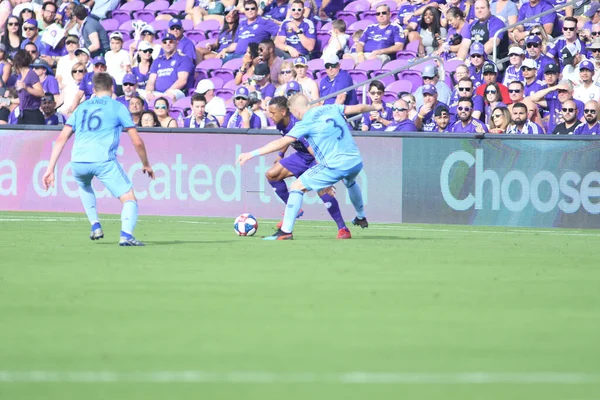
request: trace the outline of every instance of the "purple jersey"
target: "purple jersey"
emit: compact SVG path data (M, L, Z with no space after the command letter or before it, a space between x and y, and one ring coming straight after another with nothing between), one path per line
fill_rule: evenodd
M545 1L546 0L541 0L536 6L532 6L529 2L522 5L519 11L518 18L521 21L527 18L529 18L551 9L554 7ZM556 13L554 12L541 17L538 17L530 21L523 24L526 30L528 31L537 25L543 25L549 23L554 24L556 19Z
M268 84L261 88L258 88L261 94L263 100L264 99L271 97L275 97L274 96L276 90L275 86L271 83L266 83Z
M314 160L314 157L310 153L308 149L310 146L308 142L304 137L293 142L290 146L295 149L298 154L303 158L307 160ZM286 136L292 129L297 122L297 120L294 116L290 114L290 119L289 123L285 126L282 121L276 125L276 129L279 130L282 136Z
M298 34L294 32L291 28L288 28L290 21L286 19L282 24L278 34L278 36L285 36L285 44L290 46L296 49L302 55L309 55L309 50L304 47L301 42ZM316 40L316 32L314 24L311 20L303 19L302 23L300 23L299 27L307 38Z
M452 45L451 41L453 36L458 33L462 36L463 40L471 38L471 34L469 24L465 23L459 32L457 32L455 28L451 26L449 27L448 32L446 38L446 44L448 47ZM456 57L457 53L452 52L448 50L449 51L442 53L446 60L452 59Z
M448 107L447 105L438 101L432 108L424 117L422 120L422 131L427 132L433 132L437 130L437 126L434 120L434 111L437 107L442 106Z
M386 127L385 131L395 131L414 132L418 132L418 130L413 121L409 119L407 119L400 122L396 122L394 121L389 125Z
M471 38L472 42L478 42L484 45L491 39L493 38L495 34L506 26L506 24L502 20L495 16L491 15L487 20L483 21L475 20L470 26ZM505 58L508 54L508 44L509 46L508 36L506 31L502 31L498 36L500 40L498 48L498 58Z
M597 121L592 127L589 127L589 123L585 122L576 127L574 131L573 130L573 135L596 135L600 133L600 125Z
M48 125L64 125L66 121L65 117L61 114L54 114L48 117L45 117L45 124Z
M288 7L288 3L284 2L282 5L278 5L276 1L274 1L265 7L263 11L263 17L268 18L274 19L280 21L284 21L287 15Z
M39 109L41 104L41 98L29 94L27 90L23 89L18 91L18 95L20 102L19 108L23 111L26 110L32 110ZM23 81L26 87L33 87L34 84L40 82L39 78L33 69L29 69L29 70ZM17 77L17 80L21 80L22 77L20 73Z
M419 8L419 6L417 5L407 4L403 4L397 11L398 22L400 26L405 27L404 20L405 17L411 17L411 19L413 15L415 10ZM409 22L410 24L410 19Z
M236 129L237 128L241 128L243 122L242 118L239 114L238 110L234 111L229 111L226 113L223 127L228 128ZM260 119L256 114L252 113L250 120L250 129L261 129L261 123Z
M370 113L363 113L362 124L368 127L368 130L373 131L382 131L386 130L386 126L379 122L375 121L375 122L371 121ZM384 104L384 108L378 112L381 117L386 120L390 121L393 119L391 107Z
M220 32L218 38L218 47L216 51L219 52L226 48L232 43L233 43L233 31L223 31L225 32Z
M346 88L354 84L348 72L341 69L337 76L331 81L327 75L320 82L320 94L322 97L326 95ZM344 103L346 105L353 105L358 104L356 91L353 89L348 91ZM324 101L324 104L334 104L336 100L335 96Z
M147 72L149 73L144 74L139 70L139 66L137 66L132 68L132 74L134 74L135 75L137 80L138 88L143 89L145 89L148 79L149 79L150 71Z
M509 125L506 132L508 134L544 134L543 128L539 125L528 120L527 120L523 127L521 128L513 124Z
M546 99L548 115L549 115L548 122L548 132L553 132L554 128L561 123L564 122L561 111L562 111L562 105L558 99L559 98L553 99ZM576 99L572 99L576 105L577 111L577 119L580 120L584 117L584 103Z
M488 133L488 127L480 121L476 119L472 119L465 127L460 120L451 125L448 131L452 133Z
M567 42L563 35L556 40L556 41L552 42L548 42L548 46L547 53L552 55L553 57L562 61L561 56L561 50L567 46ZM576 38L574 44L579 54L586 54L586 49L585 45L580 39Z
M555 61L551 58L547 56L542 54L536 59L535 60L538 66L537 73L537 80L542 81L544 81L544 75L545 67L549 64L555 64ZM528 55L525 57L530 58Z
M46 93L48 92L53 94L56 95L60 93L59 85L58 82L54 76L50 75L47 75L45 81L41 82L44 92Z
M237 42L235 54L245 54L250 43L260 43L262 40L271 38L272 36L276 36L279 30L279 26L274 22L268 19L263 18L259 16L254 22L250 23L247 20L239 23L237 35Z
M94 72L89 72L84 75L84 77L79 86L79 90L83 90L85 97L86 100L90 99L93 94L93 80ZM114 79L115 78L112 78L113 84L113 91L116 91L116 83Z
M475 89L483 83L483 70L482 66L478 71L475 66L472 65L468 67L469 69L470 78L472 81L474 85L474 89Z
M519 66L518 70L514 65L510 65L506 70L504 75L503 84L508 87L510 83L514 82L515 81L524 82L524 80L522 72Z
M157 76L154 90L163 93L169 89L178 79L178 72L186 72L193 76L194 65L191 59L185 55L181 55L176 51L168 60L165 55L159 56L153 63L150 70L150 74L156 74ZM184 86L181 90L182 90L186 87Z
M457 109L459 97L457 89L454 89L449 108L450 119L449 122L449 126L450 126L457 121ZM471 98L473 102L473 111L480 111L481 115L480 120L484 121L485 113L485 105L483 97L475 94Z
M359 41L365 45L363 51L367 53L377 50L384 49L393 46L397 43L402 43L404 38L402 30L399 25L393 24L388 25L382 28L377 24L372 24L367 27ZM394 57L395 59L395 55L390 55Z
M539 91L543 89L544 87L543 81L539 81L535 80L531 83L525 83L524 86L524 97L530 96L531 94Z
M186 128L205 128L206 125L211 123L215 124L218 128L219 124L215 117L211 116L212 115L205 114L203 118L199 121L197 121L197 120L193 115L185 119L184 122L183 127Z

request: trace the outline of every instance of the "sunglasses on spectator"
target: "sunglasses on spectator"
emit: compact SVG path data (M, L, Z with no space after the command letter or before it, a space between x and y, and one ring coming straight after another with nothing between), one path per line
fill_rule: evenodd
M174 41L172 40L163 40L162 43L164 44L171 45L169 44L174 44Z
M292 72L292 70L281 70L280 73L283 74L291 74Z
M381 91L370 91L369 93L372 95L380 95L384 93Z
M593 53L600 52L600 49L592 49L592 51Z
M423 80L432 80L435 78L433 77L429 77L423 76L423 78L422 76Z
M156 105L154 107L156 110L161 109L166 110L167 108L167 106L165 105Z
M171 27L168 29L177 30L183 30L182 26L181 26L176 25Z
M28 27L23 27L23 30L26 31L32 31L38 28L31 26L26 26Z
M326 63L325 65L325 69L330 69L337 68L339 64Z
M520 93L521 91L521 89L509 89L509 91L508 89L509 93Z
M11 26L17 26L20 24L17 22L10 22L6 25Z
M67 45L78 44L78 42L74 41L67 41L66 43Z
M524 71L530 71L535 69L533 68L525 67L521 67L521 70Z
M493 89L489 89L491 90L487 90L486 89L485 94L496 94L497 92L497 90Z
M575 31L576 27L563 27L563 30L566 31Z
M236 99L234 100L247 100L247 99L246 97L239 96L234 98Z
M564 89L560 89L559 88L558 93L566 93L569 91Z
M55 100L53 98L49 97L45 97L41 99L42 104L43 103L52 102Z
M392 111L396 111L401 112L408 111L408 109L406 108L400 108L392 107Z
M25 50L29 53L32 54L36 54L39 52L36 50Z
M86 71L83 69L75 69L70 72L74 73L83 73Z
M532 30L531 35L535 35L540 36L542 35L541 31L533 31Z
M513 53L509 54L509 57L511 57L515 56L520 57L520 55L518 54Z
M248 11L252 11L256 10L256 7L245 7L245 10Z
M301 8L292 8L292 12L300 12L304 10Z
M133 86L136 84L132 83L123 83L123 86Z
M598 36L600 35L600 31L593 31L592 33L591 31L591 36Z
M142 53L152 53L153 51L153 49L144 49L146 50L141 50Z
M562 108L562 112L567 112L571 113L575 111L575 108Z
M592 109L584 109L584 113L589 114L596 114L596 110Z
M499 118L503 116L502 114L494 114L493 113L492 118L496 119L494 118Z
M471 110L471 107L467 107L459 106L457 108L458 111L465 111L467 112Z
M540 44L538 43L528 43L527 46L527 48L536 48L540 47Z
M460 87L458 87L458 91L464 92L472 90L472 88Z
M379 16L384 16L388 14L388 12L386 11L382 11L384 12L376 12L376 15Z
M482 58L483 56L479 54L471 54L470 57L473 58Z

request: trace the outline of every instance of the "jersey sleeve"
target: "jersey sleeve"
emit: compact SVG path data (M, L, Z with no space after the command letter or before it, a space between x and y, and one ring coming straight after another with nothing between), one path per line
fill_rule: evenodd
M67 120L65 124L66 125L71 126L75 131L76 123L76 119L78 114L79 108L77 108L70 116Z
M278 32L277 36L281 36L285 37L286 35L286 30L288 21L286 20L284 20Z
M307 137L309 133L308 125L301 122L296 123L292 129L284 136L289 136L298 139L300 139L304 137Z
M131 117L131 115L127 109L122 103L115 101L115 105L118 121L125 129L135 127L135 125Z

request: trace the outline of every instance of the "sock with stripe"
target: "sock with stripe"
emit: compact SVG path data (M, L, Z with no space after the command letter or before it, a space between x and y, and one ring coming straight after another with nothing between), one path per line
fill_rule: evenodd
M287 203L283 220L283 224L281 229L283 232L290 233L292 232L296 219L298 213L301 208L303 200L303 192L301 191L293 190L289 192L289 197Z
M356 210L357 217L361 219L365 218L365 214L364 210L362 194L361 190L358 184L355 181L351 186L347 188L349 197L351 202Z

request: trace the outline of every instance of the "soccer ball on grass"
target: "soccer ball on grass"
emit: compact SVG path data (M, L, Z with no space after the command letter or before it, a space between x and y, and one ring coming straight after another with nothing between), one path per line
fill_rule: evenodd
M258 227L258 223L255 217L248 213L244 213L237 217L234 222L234 230L237 235L242 236L253 236L257 231Z

